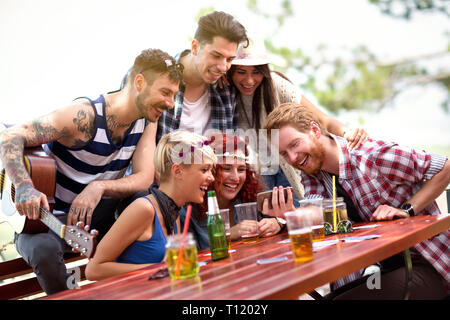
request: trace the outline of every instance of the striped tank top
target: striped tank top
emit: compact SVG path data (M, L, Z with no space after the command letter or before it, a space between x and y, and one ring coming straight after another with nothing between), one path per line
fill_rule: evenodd
M87 142L84 146L75 148L67 147L56 141L43 145L44 151L55 159L57 168L54 213L67 213L73 200L91 181L98 180L114 180L123 177L128 167L139 140L145 128L146 120L142 118L135 120L126 132L123 140L120 145L114 144L107 128L107 124L105 114L105 100L102 94L95 101L88 98L93 108L96 115L95 126L95 132L92 139Z

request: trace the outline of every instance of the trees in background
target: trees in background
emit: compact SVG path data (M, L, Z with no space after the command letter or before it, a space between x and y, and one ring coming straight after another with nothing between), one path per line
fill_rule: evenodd
M292 0L279 0L279 11L275 13L264 11L259 0L247 0L247 6L251 12L276 22L273 32L265 37L265 45L269 52L280 58L278 63L274 63L275 69L292 74L297 73L302 80L299 84L302 88L312 93L321 105L331 112L336 113L340 110L361 110L377 111L387 106L400 93L412 86L434 84L442 87L447 91L447 95L441 105L445 111L449 113L450 101L450 65L430 68L426 65L439 65L439 61L450 58L450 34L447 29L446 36L448 43L447 49L439 52L431 52L425 55L408 57L395 61L382 61L368 48L364 46L359 46L349 49L343 56L336 56L336 52L330 53L327 45L323 44L318 47L313 57L304 53L301 47L295 47L295 41L287 46L279 46L273 40L278 34L290 31L285 28L287 20L295 17ZM372 5L386 15L394 19L412 20L416 14L427 13L437 13L449 17L450 6L445 0L368 0ZM341 4L346 7L345 2Z

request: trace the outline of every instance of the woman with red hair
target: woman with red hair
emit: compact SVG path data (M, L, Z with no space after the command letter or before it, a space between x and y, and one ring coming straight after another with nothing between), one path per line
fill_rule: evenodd
M238 240L246 226L239 222L234 210L234 205L242 203L255 202L257 193L267 188L261 184L255 171L248 163L249 154L247 144L236 136L220 133L210 138L210 145L213 148L217 158L217 164L213 170L213 174L215 181L209 186L208 190L215 190L220 209L229 209L230 224L231 230L231 240ZM194 204L191 219L189 225L189 232L193 233L197 241L199 249L209 248L207 225L207 196L206 194L203 204ZM264 215L258 211L258 228L260 236L266 236L273 235L281 231L283 225L279 223L277 219L272 216ZM185 208L182 208L180 212L181 223L184 224L186 213ZM291 195L291 206L293 200Z

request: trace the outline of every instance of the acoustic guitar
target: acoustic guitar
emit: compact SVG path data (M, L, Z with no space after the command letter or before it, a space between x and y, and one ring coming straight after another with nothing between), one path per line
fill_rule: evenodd
M40 206L40 216L38 220L32 220L23 215L19 214L15 206L15 187L0 162L0 223L7 222L16 233L36 233L45 232L49 228L63 239L77 252L79 252L89 258L93 256L95 250L96 242L95 236L84 230L75 226L69 226L62 223L49 211ZM24 152L24 162L35 188L46 195L51 209L54 203L55 183L56 177L56 165L54 159L46 155L41 148L26 148ZM0 132L4 130L4 126L0 123Z

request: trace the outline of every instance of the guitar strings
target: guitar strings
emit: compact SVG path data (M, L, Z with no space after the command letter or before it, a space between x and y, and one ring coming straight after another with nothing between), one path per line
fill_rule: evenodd
M65 224L63 224L58 220L56 221L52 220L57 218L51 214L48 210L40 206L39 208L40 218L41 219L45 219L48 226L52 229L52 227L55 228L60 227L61 223L64 227L65 230ZM70 237L71 239L80 245L81 245L81 248L76 249L83 254L86 254L88 249L80 242L74 237ZM3 191L4 183L5 179L5 170L3 169L1 173L1 178L0 191ZM14 185L11 184L11 198L15 203L15 189ZM84 242L88 242L85 238Z

